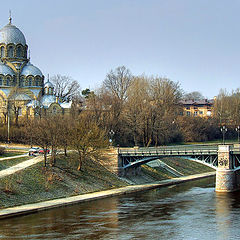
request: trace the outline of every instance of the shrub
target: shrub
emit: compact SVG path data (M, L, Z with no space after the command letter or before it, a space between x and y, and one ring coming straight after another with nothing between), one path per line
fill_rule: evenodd
M4 147L0 147L0 155L3 155L5 152L5 148Z

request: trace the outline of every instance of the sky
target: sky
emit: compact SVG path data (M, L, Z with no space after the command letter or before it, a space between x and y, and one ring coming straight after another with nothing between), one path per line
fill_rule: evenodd
M133 75L141 75L165 77L180 83L182 89L186 92L199 91L207 98L212 98L218 94L220 89L225 89L230 92L240 87L240 0L120 0L10 0L12 1L1 1L0 29L8 23L9 9L12 13L12 23L20 29L24 34L31 53L31 63L41 69L47 80L47 73L51 76L58 74L70 76L79 82L82 89L89 88L93 90L100 86L109 71L123 65L130 69Z

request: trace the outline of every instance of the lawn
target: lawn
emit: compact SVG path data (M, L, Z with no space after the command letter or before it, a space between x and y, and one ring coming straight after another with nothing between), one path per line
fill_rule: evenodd
M110 172L95 160L89 159L83 163L83 167L82 171L77 171L77 156L75 153L71 153L67 158L61 155L57 159L55 167L47 166L47 168L44 167L42 162L25 169L14 174L0 179L0 208L2 208L36 202L65 197L92 192L121 187L127 185L126 181L121 180L115 175Z

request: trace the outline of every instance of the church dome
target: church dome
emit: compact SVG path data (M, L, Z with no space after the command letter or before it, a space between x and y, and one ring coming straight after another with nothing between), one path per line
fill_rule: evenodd
M56 102L56 97L53 95L44 95L41 100L41 103L44 108L48 108L51 104Z
M44 85L44 88L54 88L53 84L48 80Z
M10 23L9 23L0 30L0 43L8 44L12 43L17 45L18 44L22 44L24 47L26 44L26 40L22 32L15 26Z
M42 77L43 75L40 69L30 63L29 63L25 65L22 70L21 75L27 76L31 75L34 76L38 76Z
M14 76L15 74L13 70L8 66L2 63L0 63L0 74L5 75L9 75Z

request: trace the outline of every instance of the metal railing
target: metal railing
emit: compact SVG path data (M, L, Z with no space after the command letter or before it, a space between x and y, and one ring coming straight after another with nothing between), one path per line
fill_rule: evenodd
M165 146L144 148L120 148L118 152L119 152L120 155L180 155L199 154L217 154L218 149L218 145L180 145L176 146Z

